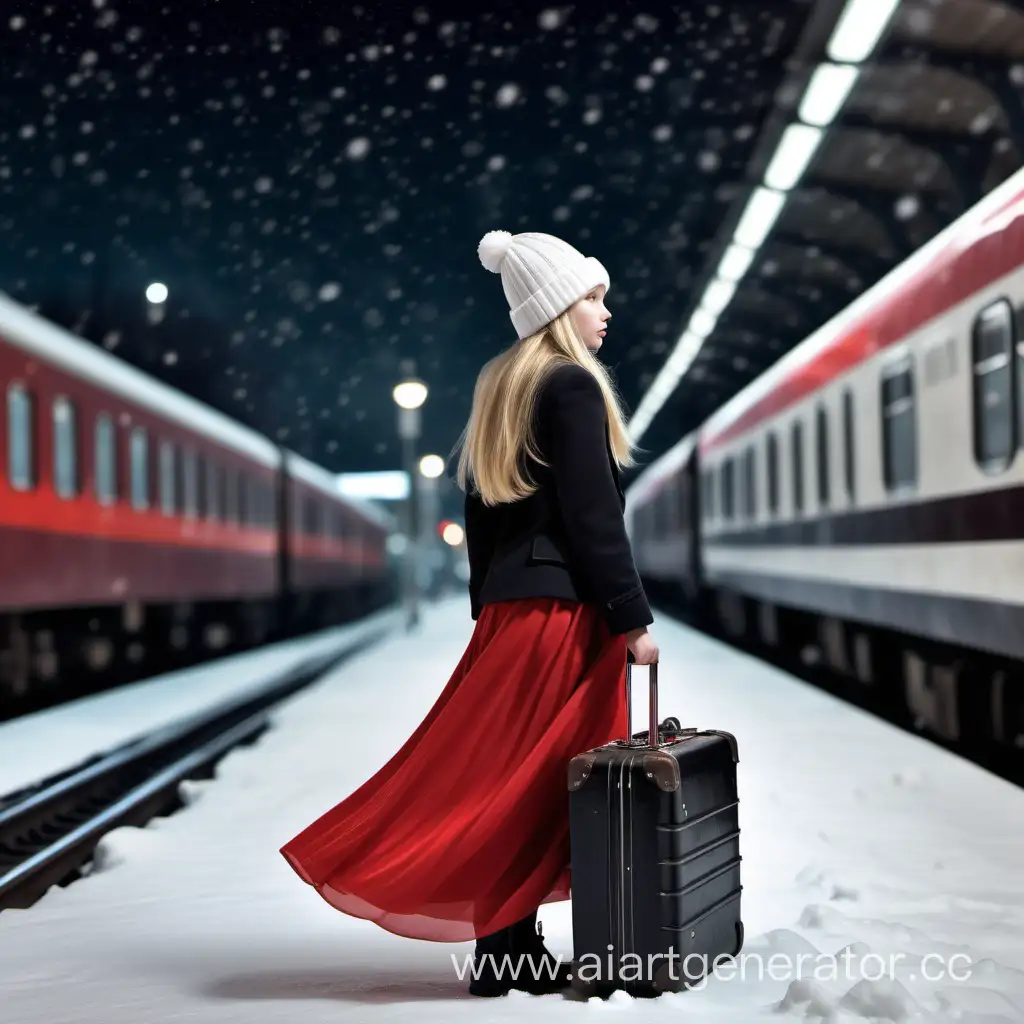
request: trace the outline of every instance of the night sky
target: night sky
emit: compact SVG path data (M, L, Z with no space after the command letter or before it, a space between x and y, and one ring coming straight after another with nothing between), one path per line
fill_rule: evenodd
M468 413L473 381L482 363L515 339L499 278L480 266L475 246L488 229L551 231L609 267L612 327L602 353L632 409L677 340L710 244L739 189L763 122L811 6L806 2L515 4L377 4L56 0L6 5L0 26L3 74L0 127L0 288L118 356L335 471L382 470L400 466L391 388L410 357L432 390L424 412L423 450L448 456ZM711 377L687 382L642 440L652 458L728 396L736 383ZM153 323L143 292L151 281L165 282L171 292L162 321Z

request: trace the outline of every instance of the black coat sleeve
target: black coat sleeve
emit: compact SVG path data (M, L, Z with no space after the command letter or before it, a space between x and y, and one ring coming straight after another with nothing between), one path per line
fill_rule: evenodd
M470 572L469 587L472 620L476 620L481 612L480 593L494 550L495 540L489 529L489 518L485 513L485 507L479 496L474 494L471 487L467 490L464 506L464 514L466 530L466 541Z
M598 602L611 631L619 635L654 621L644 590L636 570L622 512L621 501L609 460L607 436L607 414L602 391L592 374L583 367L559 366L547 383L538 409L546 436L546 452L554 478L559 504L574 566Z

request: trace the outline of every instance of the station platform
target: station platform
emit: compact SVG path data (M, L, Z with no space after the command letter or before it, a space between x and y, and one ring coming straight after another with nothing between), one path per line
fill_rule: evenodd
M466 991L472 943L430 943L405 939L335 911L299 880L278 852L281 845L384 764L425 716L465 649L473 628L467 600L453 599L426 608L421 627L365 651L279 708L270 732L221 761L212 780L186 784L187 808L140 829L122 828L103 839L92 875L64 889L53 889L33 908L0 914L0 1020L29 1024L170 1024L317 1024L408 1020L442 1024L476 1021L565 1021L593 1012L631 1021L746 1022L791 1019L1007 1024L1024 1020L1024 790L662 615L651 628L661 648L660 712L693 726L726 729L738 737L745 947L735 967L687 992L639 1001L619 992L606 1001L517 994L499 1000L474 1000ZM568 960L572 954L571 904L559 902L540 909L548 947ZM643 668L634 691L634 729L647 725Z

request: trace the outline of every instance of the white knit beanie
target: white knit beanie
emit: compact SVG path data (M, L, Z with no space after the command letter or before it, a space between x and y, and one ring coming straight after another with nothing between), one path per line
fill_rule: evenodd
M494 273L500 273L505 294L510 307L510 317L520 340L539 330L602 283L607 291L610 283L607 271L596 258L584 256L571 245L550 234L527 232L514 235L506 231L496 230L485 234L478 245L478 255L484 267Z

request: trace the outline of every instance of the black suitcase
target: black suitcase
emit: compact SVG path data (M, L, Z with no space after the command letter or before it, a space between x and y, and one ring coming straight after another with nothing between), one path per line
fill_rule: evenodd
M654 996L696 984L720 962L739 953L743 943L737 779L738 750L735 738L728 732L679 728L678 720L668 719L658 727L657 665L650 666L650 729L632 735L630 713L626 740L618 740L575 756L568 766L571 840L571 891L574 949L572 988L583 995L605 995L618 988L636 996ZM633 664L626 665L627 708L630 702ZM656 733L658 743L651 747L648 739Z

